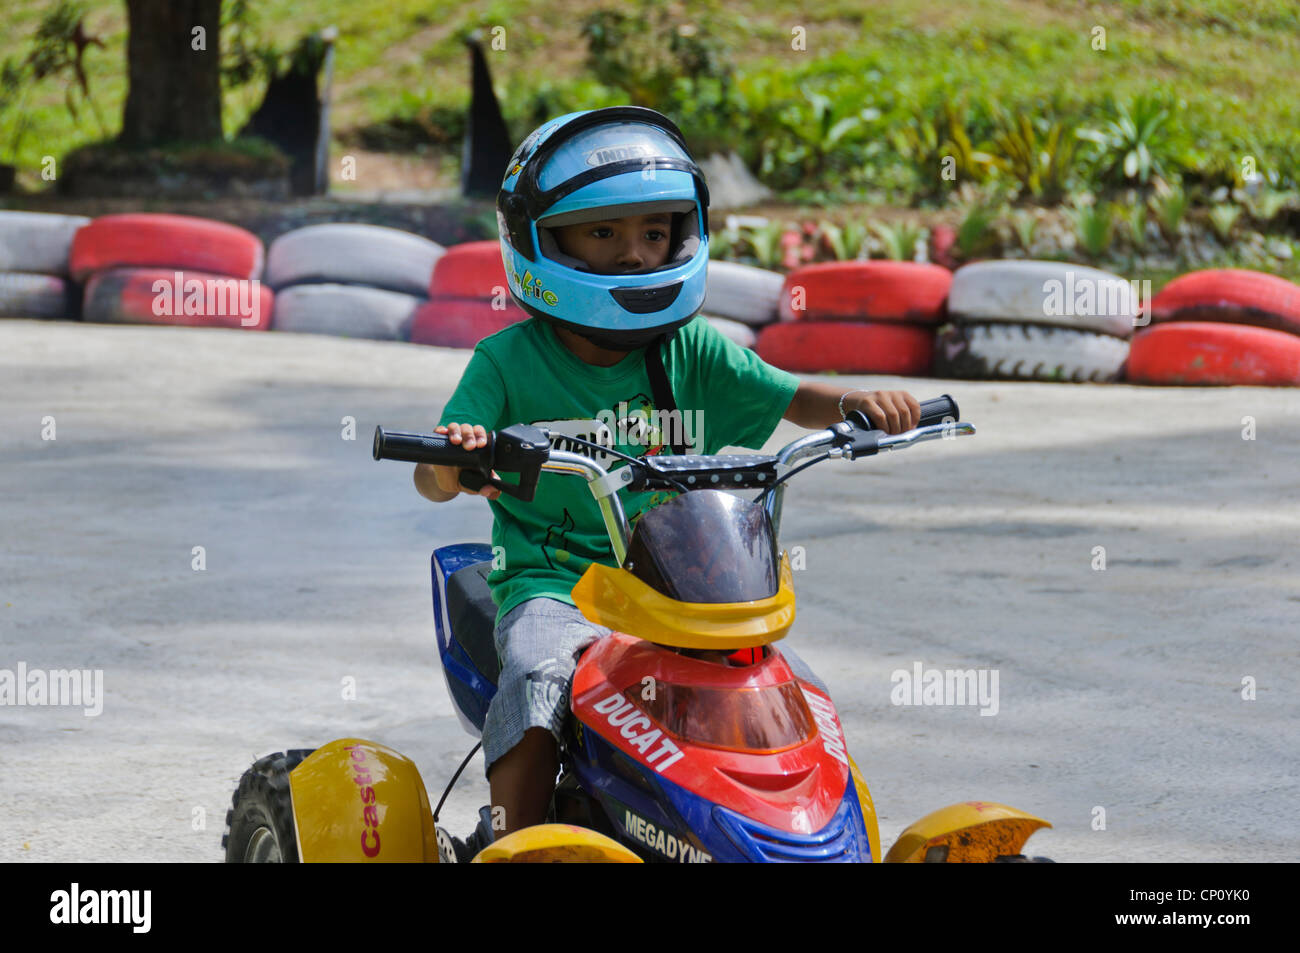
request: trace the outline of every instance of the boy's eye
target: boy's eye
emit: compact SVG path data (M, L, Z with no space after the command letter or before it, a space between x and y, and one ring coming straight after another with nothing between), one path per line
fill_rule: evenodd
M655 229L646 233L649 240L654 241L659 241L666 240L667 236L665 232ZM659 237L652 237L657 236Z

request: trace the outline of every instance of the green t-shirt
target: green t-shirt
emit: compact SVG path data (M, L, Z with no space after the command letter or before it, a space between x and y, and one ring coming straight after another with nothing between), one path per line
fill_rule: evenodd
M764 363L757 355L724 337L699 315L675 334L661 353L680 416L670 419L656 414L642 347L609 368L591 365L578 358L558 339L551 325L534 317L480 340L438 423L478 423L490 432L520 422L550 429L553 448L593 455L610 471L627 463L563 439L575 435L638 457L648 453L668 452L657 424L676 426L688 452L714 454L731 445L760 450L782 418L799 386L798 377ZM573 604L570 592L591 560L614 564L608 536L588 483L578 476L542 472L534 500L527 504L504 493L489 504L495 516L491 543L504 551L504 568L494 569L487 577L498 610L497 621L524 600L544 596ZM641 513L676 494L669 492L633 492L618 490L631 526Z

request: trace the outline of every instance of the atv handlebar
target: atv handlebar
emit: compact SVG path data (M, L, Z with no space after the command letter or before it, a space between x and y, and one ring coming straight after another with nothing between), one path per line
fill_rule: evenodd
M785 479L795 460L821 453L821 457L854 459L936 438L975 433L973 425L957 421L958 407L949 395L921 402L918 427L893 436L875 428L861 411L853 411L841 422L793 441L773 456L760 454L688 455L654 455L629 460L626 466L610 471L589 456L551 449L548 430L520 423L488 434L486 445L469 451L440 434L389 432L377 426L372 451L375 461L383 459L461 467L460 485L474 491L487 483L527 503L533 499L541 470L579 475L587 480L600 507L617 561L623 563L631 534L617 490L698 489L763 489L764 506L778 532ZM519 473L519 483L511 483L491 476L493 470Z

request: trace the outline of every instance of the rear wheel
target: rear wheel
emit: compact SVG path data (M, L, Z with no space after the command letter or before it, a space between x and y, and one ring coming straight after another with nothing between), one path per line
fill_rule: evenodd
M271 754L260 759L242 776L226 818L227 829L222 839L227 863L297 863L299 858L289 788L289 775L314 749L295 749L287 752Z

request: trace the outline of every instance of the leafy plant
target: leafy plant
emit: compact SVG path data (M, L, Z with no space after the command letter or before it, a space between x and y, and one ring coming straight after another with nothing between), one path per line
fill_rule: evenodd
M1038 219L1031 211L1021 209L1011 213L1010 220L1014 233L1021 248L1027 253L1031 253L1038 223Z
M782 252L780 241L786 226L778 222L771 222L764 226L750 228L745 233L745 239L749 245L759 265L775 271L781 262Z
M994 164L1017 182L1035 198L1047 202L1054 201L1066 192L1068 178L1074 165L1078 144L1074 133L1068 130L1059 122L1053 122L1040 134L1039 128L1029 116L1023 113L1013 119L1000 109L998 113L1001 126L991 142L995 153Z
M1244 201L1252 219L1261 225L1266 224L1276 217L1281 210L1297 197L1297 193L1290 191L1279 191L1266 187L1260 189L1253 195L1246 193Z
M1140 200L1130 202L1124 220L1127 227L1129 239L1134 249L1141 251L1146 248L1147 205Z
M828 95L801 84L802 103L791 103L778 113L775 128L770 131L764 144L765 170L770 171L778 164L785 169L785 183L778 181L777 185L795 185L818 181L827 170L832 156L847 153L850 147L865 140L869 124L878 115L870 107L862 108L859 102L846 99L834 100Z
M619 9L598 9L586 15L580 23L580 33L587 45L586 65L601 83L625 91L632 105L661 109L670 101L676 80L683 76L711 76L729 82L734 72L725 38L735 32L714 21L709 13L691 23L676 23L673 10L653 0L637 0L636 4L622 4Z
M964 106L945 101L938 116L932 119L923 115L914 117L907 123L895 129L890 137L895 149L911 166L921 195L932 196L941 193L945 187L944 173L950 168L956 181L982 183L988 179L994 159L989 153L974 146L962 118Z
M867 235L867 226L852 222L840 227L832 222L822 222L818 228L819 235L829 249L836 260L844 260L865 257L864 251Z
M1209 220L1215 232L1222 241L1227 241L1241 212L1241 208L1234 204L1224 203L1214 206L1208 213Z
M1076 197L1070 213L1080 245L1090 257L1096 259L1106 252L1112 241L1115 221L1114 208L1110 203L1099 203L1083 197Z
M1109 106L1112 115L1099 129L1081 128L1075 134L1081 139L1092 142L1097 146L1095 157L1102 178L1113 183L1138 182L1145 185L1154 176L1166 178L1173 163L1172 143L1165 126L1170 110L1153 96L1138 95L1127 105L1111 99Z
M1159 227L1169 241L1177 240L1180 226L1189 207L1189 196L1180 188L1168 188L1158 191L1151 201Z
M873 224L871 228L883 246L886 258L899 261L912 261L915 255L917 244L928 235L928 230L905 222L901 222L894 226L882 223Z

